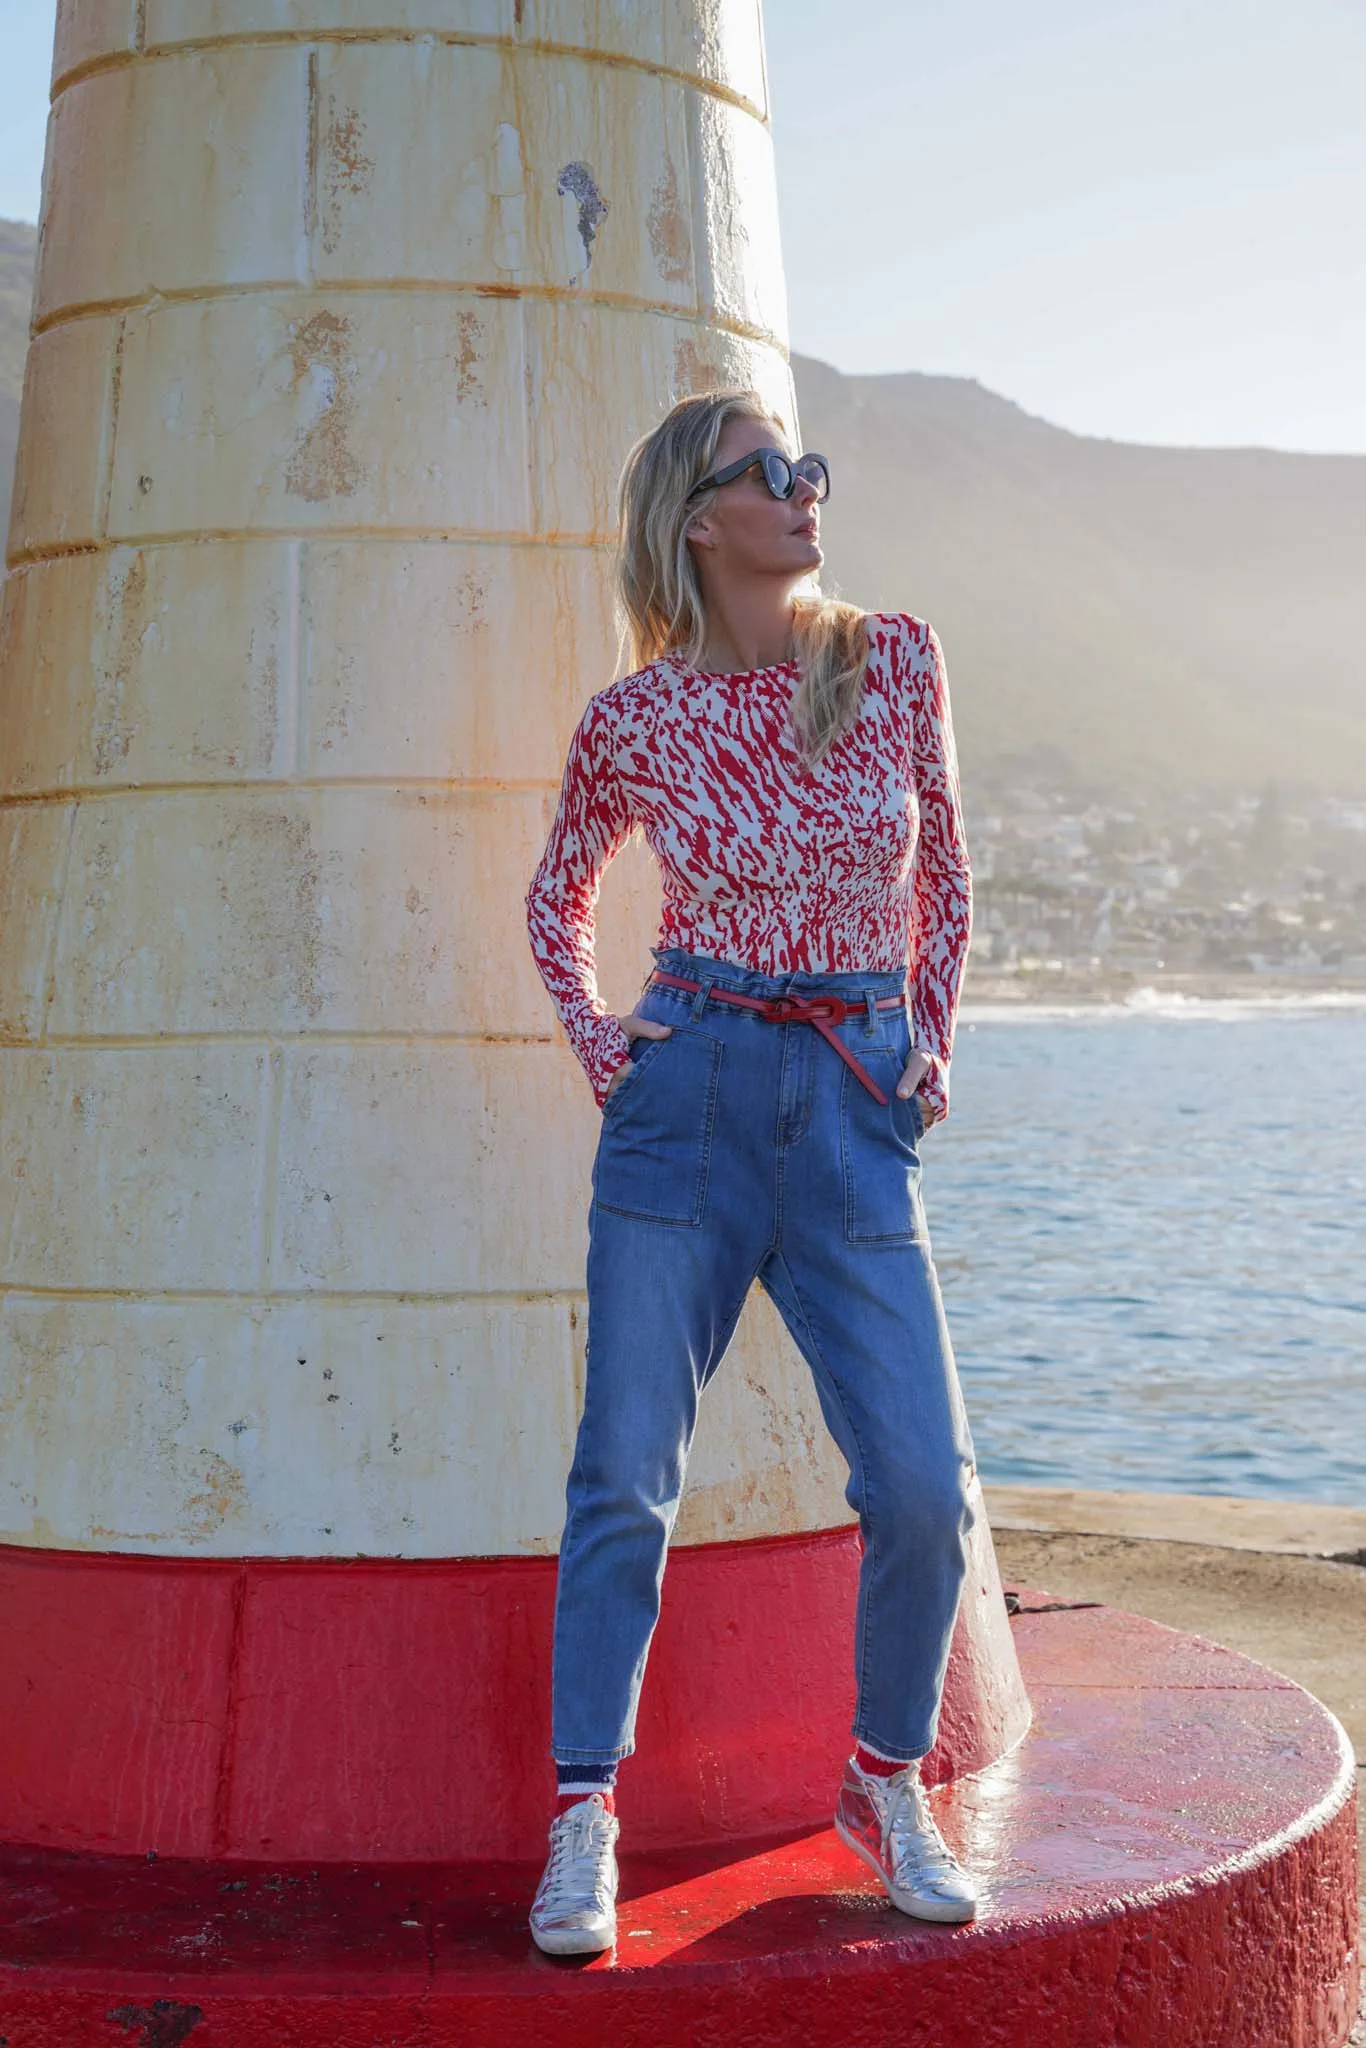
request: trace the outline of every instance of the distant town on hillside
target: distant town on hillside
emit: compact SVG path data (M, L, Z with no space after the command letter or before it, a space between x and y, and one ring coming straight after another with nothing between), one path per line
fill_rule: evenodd
M1366 803L1303 797L1289 806L1271 782L1258 794L1221 799L1187 790L1128 804L1108 792L1072 793L1020 781L965 791L965 809L974 880L974 931L964 991L979 999L1123 997L1145 986L1209 995L1290 994L1366 987Z

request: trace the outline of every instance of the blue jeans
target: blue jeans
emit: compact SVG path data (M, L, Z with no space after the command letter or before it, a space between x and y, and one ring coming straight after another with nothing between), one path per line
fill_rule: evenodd
M919 1104L892 1094L910 1051L905 1008L876 1012L866 999L898 993L905 978L894 972L768 975L677 949L654 950L660 968L753 996L833 992L863 1005L836 1030L891 1100L880 1106L810 1023L775 1023L701 993L649 987L637 1012L673 1027L669 1038L632 1040L632 1072L616 1085L603 1110L589 1215L587 1377L559 1557L552 1682L552 1752L561 1763L607 1764L632 1752L637 1706L701 1392L722 1359L753 1281L765 1287L811 1370L826 1423L849 1466L848 1501L858 1515L864 1544L854 1625L855 1736L895 1760L923 1755L932 1746L965 1561L973 1454L927 1232L921 1190Z

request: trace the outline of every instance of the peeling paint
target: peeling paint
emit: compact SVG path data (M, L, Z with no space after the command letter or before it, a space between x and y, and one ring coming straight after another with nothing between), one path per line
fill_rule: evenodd
M690 1484L683 1495L675 1536L680 1547L750 1536L757 1530L787 1530L804 1526L810 1518L812 1502L819 1489L814 1475L779 1463L710 1483ZM837 1526L854 1520L842 1503L831 1500L827 1508L827 1526Z
M188 1527L195 1537L202 1539L225 1523L242 1515L248 1505L244 1474L217 1453L203 1451L203 1480L198 1490L188 1493L183 1504Z
M675 398L723 388L725 373L709 356L693 337L683 337L676 342L674 351L673 386Z
M567 225L567 243L576 236L582 248L582 266L577 266L571 261L574 253L571 246L570 283L576 283L587 271L592 261L592 245L596 237L599 224L610 210L596 183L591 167L583 161L573 161L564 166L558 177L556 190L568 203L566 211L572 215L572 223Z
M113 647L107 658L93 666L94 701L91 734L93 764L96 776L106 776L127 757L139 729L126 718L126 698L137 667L144 635L149 628L144 615L148 591L147 557L138 550L123 567L112 571L108 585Z
M273 596L265 599L259 624L253 623L249 630L245 665L253 707L253 723L273 753L278 724L281 682L279 652L281 629L280 606ZM193 745L194 758L220 762L239 770L243 764L237 750L205 745L196 730ZM265 640L264 652L258 655L258 632Z
M685 283L690 275L690 241L687 220L682 206L676 168L671 157L666 157L664 170L654 188L646 220L647 231L653 255L661 277L670 282Z
M290 333L294 386L309 399L315 416L297 442L284 471L288 492L309 502L353 495L364 479L364 467L348 445L348 435L355 421L354 362L350 353L353 325L349 318L323 308Z
M483 330L476 314L468 310L462 310L457 317L457 333L455 360L457 373L456 396L458 401L469 399L486 406L487 402L482 383L479 345L483 337Z
M364 123L357 108L330 103L320 138L318 171L322 188L320 214L322 248L329 254L335 253L342 241L344 202L348 197L362 197L368 192L376 168L374 159L363 150Z
M234 877L233 915L240 928L251 932L261 953L273 962L281 997L316 1019L329 1001L328 962L322 917L325 860L314 844L309 820L306 814L255 807L228 825L223 842L221 871ZM226 881L219 886L227 909Z

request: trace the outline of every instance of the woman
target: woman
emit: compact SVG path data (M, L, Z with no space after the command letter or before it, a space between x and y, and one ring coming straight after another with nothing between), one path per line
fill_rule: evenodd
M829 474L822 456L795 456L783 425L751 390L682 399L631 451L622 476L618 592L638 668L593 696L572 739L552 830L525 900L535 959L603 1112L589 1210L587 1381L560 1552L553 1658L552 1743L560 1792L530 1925L547 1953L594 1953L615 1940L616 1764L633 1749L636 1708L701 1389L721 1360L753 1280L766 1288L811 1368L826 1421L847 1462L864 1544L855 1626L856 1745L839 1792L834 1823L907 1914L950 1922L973 1917L975 1890L932 1823L917 1766L933 1743L963 1567L972 1449L926 1234L917 1144L944 1116L958 986L970 932L971 896L943 659L933 628L909 614L871 614L811 593ZM639 822L662 869L663 915L655 969L630 1015L607 1014L595 984L594 911L603 870Z

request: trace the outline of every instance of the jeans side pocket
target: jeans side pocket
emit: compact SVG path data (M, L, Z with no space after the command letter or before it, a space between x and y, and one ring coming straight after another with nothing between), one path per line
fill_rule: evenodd
M861 1062L889 1099L880 1105L851 1071L846 1070L842 1080L840 1111L845 1203L845 1235L848 1242L873 1245L921 1242L928 1236L921 1194L922 1169L917 1147L926 1127L922 1109L915 1097L898 1097L894 1091L906 1064L893 1049L875 1049L861 1056Z
M605 1104L594 1168L594 1192L599 1208L661 1224L696 1227L704 1213L723 1046L708 1034L675 1026L667 1039L649 1041L647 1050Z

